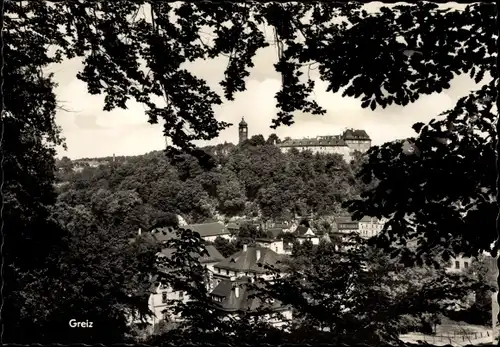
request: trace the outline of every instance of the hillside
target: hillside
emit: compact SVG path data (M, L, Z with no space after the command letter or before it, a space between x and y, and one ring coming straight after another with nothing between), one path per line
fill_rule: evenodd
M168 223L174 214L182 215L189 223L202 222L209 219L227 219L238 216L260 217L266 220L281 220L291 218L294 214L303 215L313 212L317 216L326 216L339 213L343 202L360 194L361 184L353 177L361 159L358 155L352 163L346 163L341 156L334 154L316 154L294 151L284 154L274 145L265 141L262 136L255 136L240 146L225 144L203 148L213 157L208 167L202 166L194 157L183 155L173 162L160 151L133 157L96 158L73 161L66 158L58 161L59 201L73 207L78 206L88 208L96 215L108 215L124 228L135 230L139 228L148 229L155 225Z

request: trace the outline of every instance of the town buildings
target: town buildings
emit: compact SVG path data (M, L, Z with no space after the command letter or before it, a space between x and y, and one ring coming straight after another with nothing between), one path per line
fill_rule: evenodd
M299 225L294 232L295 239L301 244L306 241L310 241L313 245L318 245L319 243L319 237L315 234L311 228L304 225Z
M365 130L355 129L347 129L340 135L336 135L318 136L314 138L308 138L296 139L286 138L280 143L274 143L284 154L294 148L300 151L309 150L315 153L339 154L343 156L345 160L350 160L354 151L358 151L364 154L371 146L371 139ZM243 117L238 126L238 143L240 144L248 139L248 125Z
M255 291L256 280L261 279L268 281L272 281L275 274L269 274L265 266L270 266L276 269L280 274L284 274L285 267L283 262L284 256L277 253L269 248L258 245L254 246L243 245L242 250L214 265L213 288L211 293L211 297L221 310L234 317L244 312L257 312L258 308L265 307L271 309L272 316L267 313L262 317L275 326L279 327L288 324L292 318L292 314L291 309L273 300L267 302L252 295Z
M173 323L180 320L182 318L173 312L175 305L180 301L185 303L189 300L189 296L182 291L177 291L167 284L161 282L152 286L152 291L149 297L148 305L153 314L150 318L150 322L153 326L163 320L169 323ZM198 257L199 262L208 270L208 278L207 285L208 291L212 289L210 285L215 265L224 259L224 258L213 245L207 245L206 248L208 254L200 257L193 254L193 256ZM174 249L164 248L158 256L163 257L169 257L174 253Z
M272 238L257 238L255 242L258 247L260 247L267 248L272 250L278 254L286 254L285 250L284 249L284 244L282 239Z

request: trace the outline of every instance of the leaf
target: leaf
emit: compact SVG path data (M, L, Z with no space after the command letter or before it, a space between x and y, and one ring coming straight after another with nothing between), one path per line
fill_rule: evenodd
M362 108L366 108L369 107L371 99L365 99L367 100L362 101L361 106Z
M412 126L413 131L414 129L416 133L420 133L425 124L421 122L418 122L416 123Z

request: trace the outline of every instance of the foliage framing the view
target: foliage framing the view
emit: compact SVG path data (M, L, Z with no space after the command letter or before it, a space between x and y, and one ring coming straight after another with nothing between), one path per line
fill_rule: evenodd
M463 12L438 10L435 4L422 4L385 9L376 14L368 14L355 4L346 5L327 3L301 4L232 4L191 3L178 6L154 3L151 7L153 21L133 20L140 6L151 2L30 2L5 2L5 56L11 59L4 72L5 103L10 118L4 118L5 134L2 145L4 152L4 221L5 243L24 246L12 249L4 255L9 266L5 268L5 305L2 313L10 312L7 328L13 329L32 320L30 312L37 312L39 322L56 313L56 294L69 289L63 284L40 302L41 293L52 290L48 268L61 279L65 275L55 254L66 254L60 227L49 218L55 195L52 187L54 146L62 143L54 119L56 106L52 76L43 76L42 69L52 63L61 62L64 57L84 56L84 70L77 76L88 84L90 93L105 93L106 99L105 110L123 106L130 97L148 106L151 123L163 118L166 122L165 132L177 147L193 148L192 141L214 138L227 124L216 121L212 106L222 104L222 98L209 89L206 83L182 68L184 62L226 54L231 56L223 84L226 99L231 100L235 92L246 90L244 81L256 50L267 46L257 24L263 23L275 29L280 55L275 67L282 75L282 90L277 94L278 115L273 126L292 123L293 112L300 110L322 115L321 107L307 99L313 89L313 81L300 81L299 68L314 61L323 78L328 81L330 92L348 86L344 94L362 98L362 106L374 108L395 102L404 105L417 99L419 94L439 92L448 87L454 73L467 72L479 82L488 72L495 80L494 59L494 6L485 4L470 5ZM463 228L459 219L448 218L451 224L459 226L464 233L451 239L458 252L471 245L476 252L486 248L492 234L489 224L484 239L477 241L475 230ZM492 218L494 210L487 201L483 210L471 214L473 226L480 226L477 217ZM215 47L206 46L198 31L203 26L212 27ZM339 14L347 15L353 26L325 24ZM29 324L31 335L42 341L44 325ZM430 238L427 247L446 242L448 235ZM489 173L479 180L484 183L487 194L492 192ZM152 102L152 96L163 97L167 107L161 107ZM480 193L462 191L462 197L484 198ZM407 237L407 229L393 230L402 239ZM169 15L175 12L177 25L171 25ZM140 55L146 63L146 70L140 70ZM54 46L59 49L53 57L48 54ZM482 142L480 152L492 142ZM135 198L128 191L122 198ZM303 20L310 15L311 20L306 25ZM371 211L376 215L391 211ZM17 336L29 337L18 330ZM390 96L381 94L381 86ZM458 211L446 211L454 217ZM27 248L34 250L25 257ZM296 43L299 36L304 43ZM75 215L86 217L84 212Z

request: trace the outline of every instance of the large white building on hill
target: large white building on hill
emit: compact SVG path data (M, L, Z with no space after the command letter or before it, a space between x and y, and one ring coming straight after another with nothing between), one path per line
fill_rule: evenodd
M354 151L358 151L362 153L366 152L371 146L371 139L365 130L359 130L349 129L344 131L341 135L322 136L318 136L315 138L309 138L295 139L287 138L282 142L276 145L281 149L282 152L287 152L294 148L300 151L309 150L315 153L332 153L343 155L345 159L349 159Z

